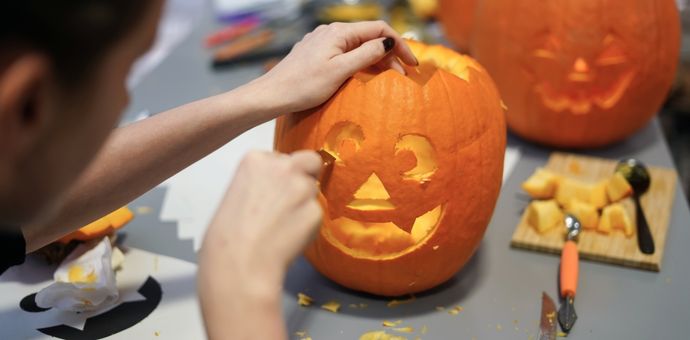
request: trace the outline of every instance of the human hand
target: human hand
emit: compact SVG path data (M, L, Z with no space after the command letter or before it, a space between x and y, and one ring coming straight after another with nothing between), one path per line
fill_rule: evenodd
M290 155L262 152L252 152L243 159L210 227L207 231L199 257L199 272L198 289L208 337L212 339L279 339L286 338L280 307L280 295L284 278L289 262L299 254L317 229L322 213L316 197L318 192L316 180L322 165L321 159L314 151L299 151Z
M382 21L371 21L355 23L335 23L318 27L298 42L284 59L266 74L255 81L262 88L262 92L269 94L280 109L285 113L301 111L320 105L331 97L344 81L358 71L373 66L382 69L392 68L404 74L405 72L399 61L409 65L417 65L418 62L405 42L389 25Z
M215 282L223 282L228 275L239 278L252 289L262 290L261 295L267 290L279 292L289 262L300 253L318 227L322 212L317 199L317 187L316 180L322 164L321 158L313 151L300 151L290 155L261 152L254 152L247 155L241 163L231 184L206 235L200 256L201 273L210 275Z

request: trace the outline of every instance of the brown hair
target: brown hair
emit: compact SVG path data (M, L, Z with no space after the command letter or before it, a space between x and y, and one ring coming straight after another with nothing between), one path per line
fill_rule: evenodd
M60 80L67 85L76 85L88 75L91 69L117 40L123 37L143 17L143 13L150 7L151 0L9 0L0 5L0 46L28 46L42 51L51 57Z

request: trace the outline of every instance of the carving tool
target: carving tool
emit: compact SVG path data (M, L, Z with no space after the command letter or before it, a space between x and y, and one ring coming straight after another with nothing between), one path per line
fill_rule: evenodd
M553 301L546 292L542 292L542 302L540 322L539 340L555 340L557 335L557 330L556 315L555 305Z
M577 319L577 315L574 308L574 299L576 294L579 268L579 259L576 241L581 229L580 222L572 215L565 216L565 224L567 228L567 232L566 241L562 250L560 269L560 294L563 301L558 312L558 320L564 332L569 332Z

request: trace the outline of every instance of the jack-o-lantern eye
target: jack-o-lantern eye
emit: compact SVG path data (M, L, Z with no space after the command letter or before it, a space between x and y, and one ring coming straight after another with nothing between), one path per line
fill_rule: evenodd
M544 33L539 36L540 43L538 43L537 48L532 51L532 55L535 57L552 60L557 59L557 54L560 50L560 42L550 33Z
M414 134L408 134L400 137L395 146L396 157L407 157L401 159L404 168L402 174L405 179L413 180L421 182L428 182L432 176L436 171L438 167L434 147L426 137Z
M623 43L613 34L610 34L605 37L603 44L604 48L595 61L596 65L601 66L608 66L617 65L625 63L628 59Z
M359 150L364 139L364 135L361 126L358 125L351 122L339 122L328 132L323 149L332 155L336 159L336 163L341 163Z

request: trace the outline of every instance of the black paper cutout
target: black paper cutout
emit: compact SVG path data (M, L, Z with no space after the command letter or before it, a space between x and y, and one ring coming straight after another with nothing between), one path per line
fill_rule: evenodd
M143 320L154 311L159 304L162 298L162 290L159 282L149 276L144 284L139 288L138 293L146 299L139 301L125 302L102 314L97 315L87 319L82 330L66 325L60 325L37 329L39 331L49 336L64 339L84 340L91 339L101 339L118 333L135 325ZM19 307L28 312L41 312L49 309L38 310L34 299L36 294L31 294L23 299ZM30 301L24 301L30 299Z
M37 293L33 293L23 298L20 302L20 308L25 311L31 313L37 313L46 311L50 309L51 308L43 308L37 305L35 301L35 296L36 298Z

